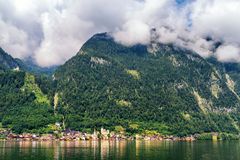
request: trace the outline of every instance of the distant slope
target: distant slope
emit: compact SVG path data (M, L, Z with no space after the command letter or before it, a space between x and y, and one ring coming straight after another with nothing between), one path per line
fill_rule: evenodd
M56 70L57 66L47 67L41 67L35 64L33 59L29 58L25 60L15 59L18 63L22 70L32 73L36 75L44 75L51 76L54 72Z
M23 60L16 58L14 58L7 53L1 48L0 49L0 71L13 70L20 70L24 71L38 75L43 75L41 74L48 75L52 75L52 73L56 70L57 66L49 67L44 68L46 67L41 67L35 64L31 58L26 59L28 60Z
M114 42L113 38L107 34L105 33L95 35L89 40L84 45L76 56L71 59L62 66L58 68L54 75L57 85L55 111L60 115L64 117L62 120L70 129L90 129L104 127L114 130L114 127L120 125L130 132L142 132L147 130L151 130L166 134L183 135L206 132L220 132L239 133L239 109L240 100L231 76L225 71L223 67L209 62L193 52L171 45L158 44L153 42L150 46L138 45L127 47Z
M14 69L18 67L19 67L18 64L18 62L12 57L8 54L0 47L0 70Z

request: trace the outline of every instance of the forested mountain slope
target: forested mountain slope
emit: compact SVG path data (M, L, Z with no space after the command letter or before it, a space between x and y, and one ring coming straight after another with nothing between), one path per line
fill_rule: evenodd
M17 60L13 58L1 49L0 50L0 99L0 130L2 126L3 127L11 130L18 133L27 132L47 133L50 129L49 125L55 124L56 118L53 113L53 108L51 104L51 99L49 95L50 91L49 90L52 86L50 81L45 77L37 77L33 75L22 70L21 66Z
M45 133L54 132L55 122L60 122L62 129L89 131L103 127L112 130L124 130L129 133L157 132L163 134L183 136L191 134L207 132L216 132L239 133L240 111L240 83L239 64L221 64L213 58L205 59L192 52L173 45L160 44L153 41L149 46L142 45L124 46L115 42L111 36L105 33L95 35L86 42L80 50L78 54L57 69L52 77L43 76L41 71L28 66L23 61L13 58L1 49L0 54L0 127L8 128L16 132L30 132Z
M76 56L71 59L62 66L58 68L54 75L54 79L57 84L55 95L54 107L56 114L60 116L66 127L77 130L89 130L102 127L108 128L114 130L115 126L120 126L129 132L141 132L145 130L157 131L163 134L169 134L182 135L206 132L222 132L239 133L239 126L240 118L239 114L240 106L240 102L239 93L236 88L238 82L233 80L232 74L230 75L221 65L217 65L206 60L192 52L172 45L165 45L152 42L150 46L138 45L128 47L114 42L113 38L107 34L105 33L95 35L89 40L84 45Z

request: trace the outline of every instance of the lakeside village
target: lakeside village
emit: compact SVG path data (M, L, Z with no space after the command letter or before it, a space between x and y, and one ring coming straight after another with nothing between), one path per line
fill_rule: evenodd
M79 141L94 140L92 141L101 140L135 140L156 141L189 141L189 142L197 140L213 140L213 141L229 139L239 139L239 136L235 135L224 134L214 133L207 133L191 135L192 136L181 137L171 136L161 135L155 132L147 132L144 134L136 134L132 136L127 136L124 131L116 132L110 131L103 128L101 128L100 132L95 130L92 134L83 132L70 130L69 129L60 132L55 130L53 134L40 134L26 133L18 134L12 133L12 131L8 129L6 129L0 128L0 139L4 140L15 141Z

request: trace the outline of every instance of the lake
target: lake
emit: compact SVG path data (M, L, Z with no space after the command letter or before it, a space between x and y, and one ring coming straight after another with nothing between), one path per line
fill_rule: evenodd
M131 160L146 160L150 159L155 160L240 160L240 141L220 141L216 142L208 141L183 142L161 141L89 141L67 142L20 142L0 141L0 160L70 160L79 160L85 159L89 160L96 159L108 159L112 160L116 159Z

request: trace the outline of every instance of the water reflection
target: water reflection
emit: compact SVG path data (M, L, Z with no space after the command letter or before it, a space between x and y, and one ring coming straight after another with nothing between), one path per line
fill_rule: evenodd
M188 142L181 142L163 141L159 142L149 141L88 141L66 142L34 142L24 141L14 142L4 141L0 141L0 160L9 160L13 159L22 160L43 160L47 159L61 160L65 159L69 160L82 159L89 159L87 160L96 159L147 159L176 160L174 159L183 160L193 160L191 159L202 160L216 159L223 160L235 160L240 159L240 145L239 141L228 141L214 142L210 141Z

